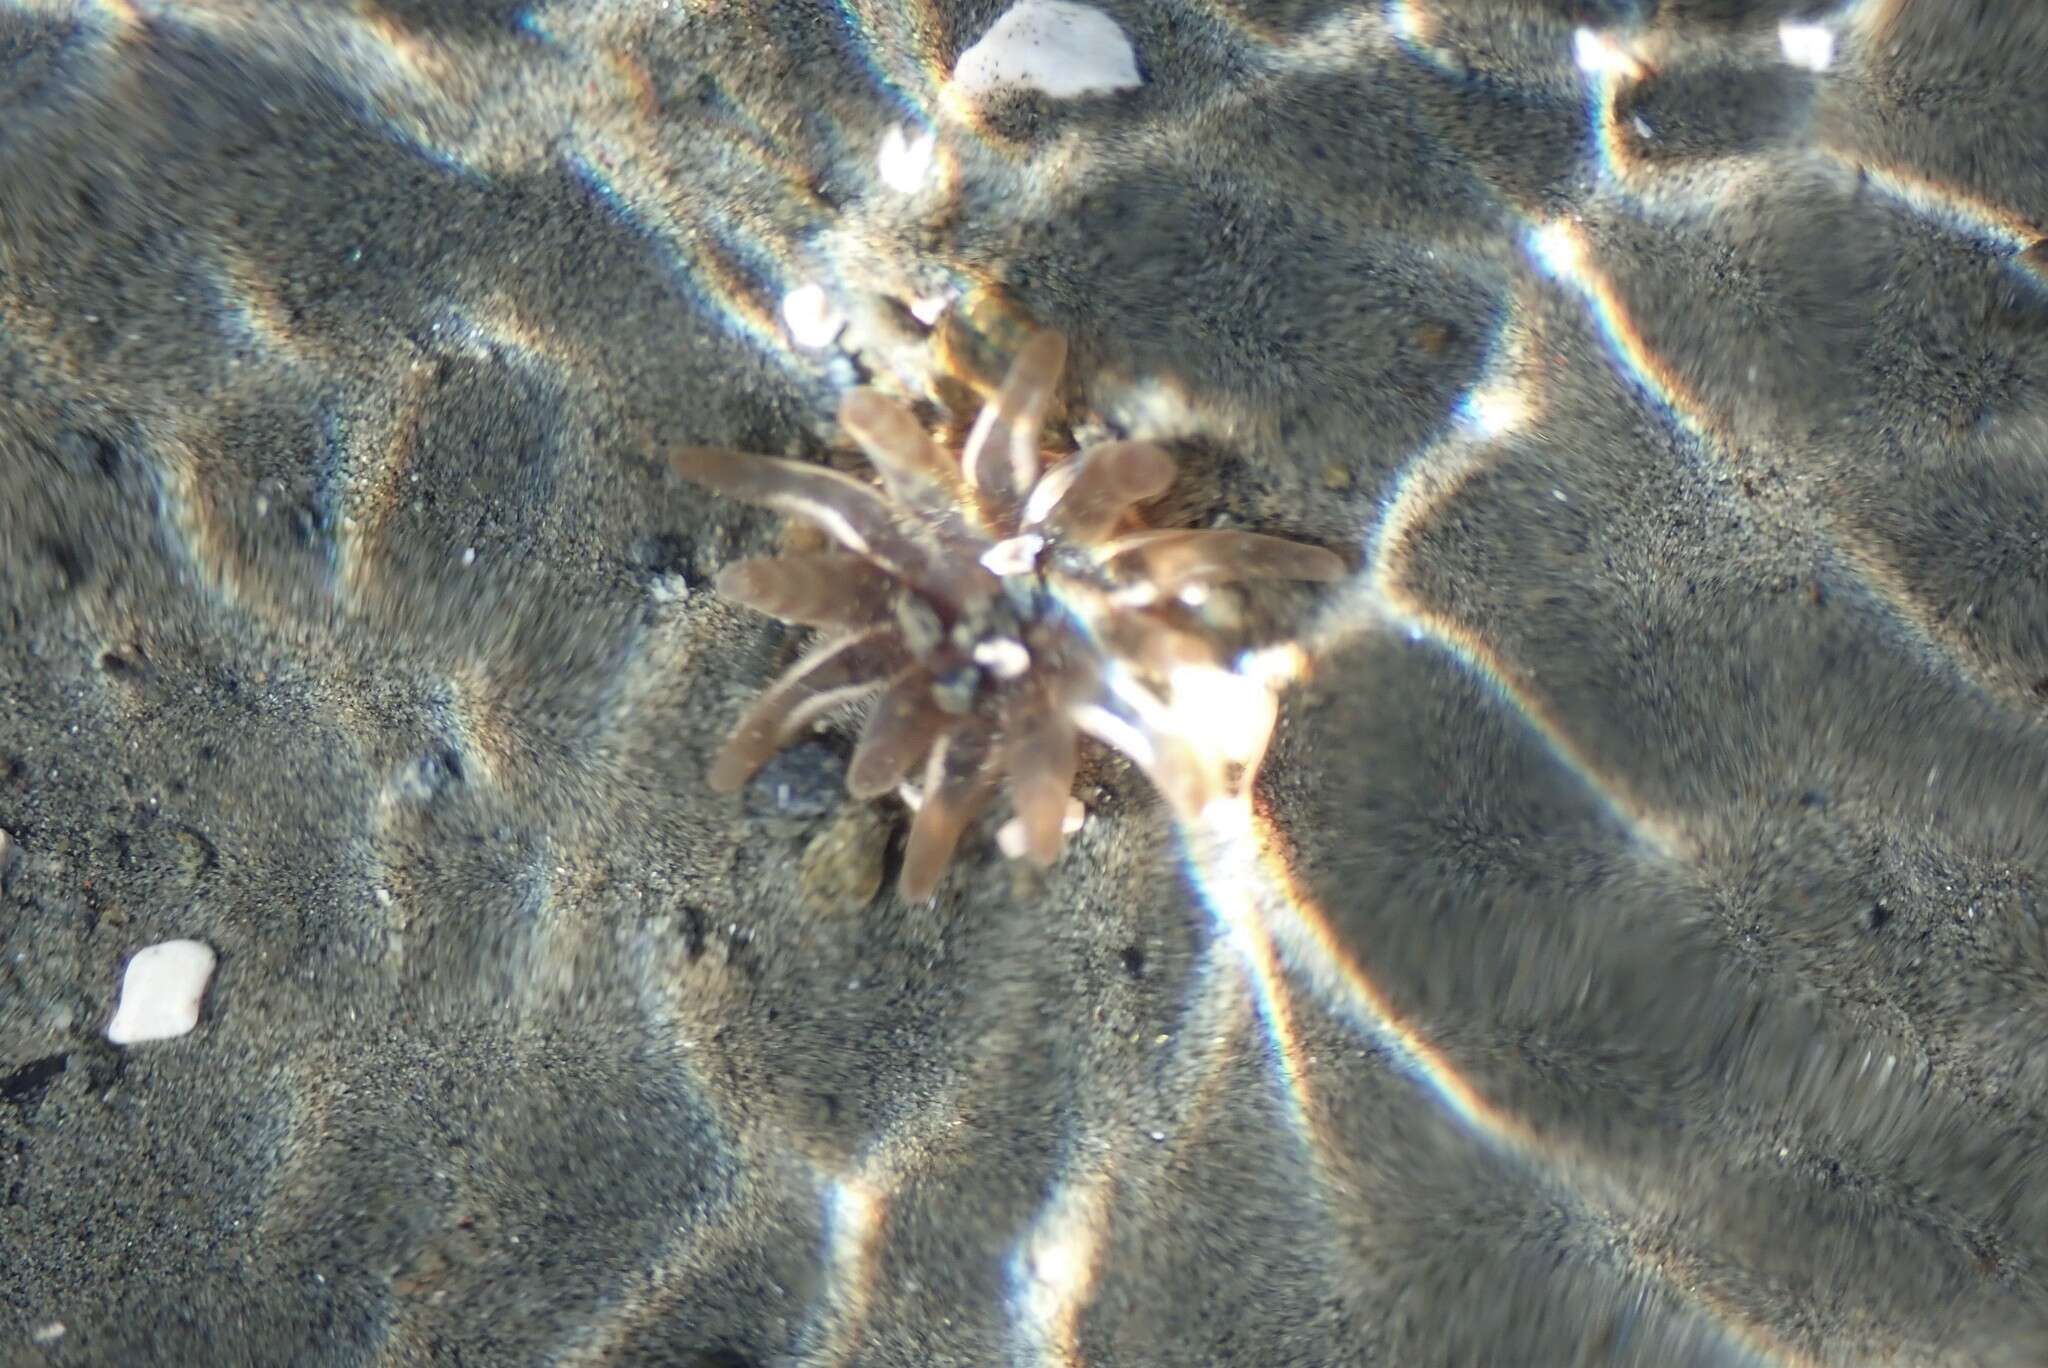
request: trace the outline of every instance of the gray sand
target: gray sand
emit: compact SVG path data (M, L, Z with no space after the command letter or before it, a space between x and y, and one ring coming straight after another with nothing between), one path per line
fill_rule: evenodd
M1147 84L1110 98L943 107L938 84L1003 1L0 0L0 825L14 840L0 895L0 1362L34 1364L2027 1364L2048 1361L2048 728L2048 100L2048 26L2022 1L1953 2L1099 0L1131 36ZM719 566L777 545L780 521L676 481L660 451L693 442L828 459L834 396L853 381L948 369L900 305L950 283L958 319L1033 320L1072 337L1079 412L1177 439L1176 512L1328 544L1360 569L1347 585L1250 595L1247 630L1309 650L1259 782L1266 861L1233 883L1115 757L1084 768L1088 825L1042 878L1003 862L984 823L930 906L896 899L902 806L844 798L845 728L796 748L742 798L706 791L710 753L801 637L712 593ZM118 1051L101 1036L129 953L182 935L220 954L196 1032ZM879 183L874 150L898 121L939 129L941 185L908 198ZM783 291L818 279L854 320L835 349L797 348L777 323ZM1819 74L1785 60L1781 17L1831 24L1835 60ZM1600 79L1573 63L1577 24L1633 46L1641 65Z

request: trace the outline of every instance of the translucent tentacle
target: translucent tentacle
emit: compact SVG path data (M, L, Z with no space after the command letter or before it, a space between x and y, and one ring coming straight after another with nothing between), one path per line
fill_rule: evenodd
M824 712L876 690L883 681L909 662L893 626L883 625L832 641L809 652L765 690L745 714L714 762L709 782L716 791L729 792L741 787L770 757Z
M1165 597L1192 586L1268 578L1314 581L1337 581L1347 573L1343 560L1327 549L1275 536L1230 530L1179 529L1133 533L1103 546L1096 555L1106 567L1153 585Z
M994 794L995 776L991 763L991 740L985 728L971 724L957 727L940 738L927 760L925 792L907 841L899 883L901 895L912 902L927 899L934 892L965 828L983 811Z
M1026 526L1043 524L1049 532L1066 539L1086 543L1104 538L1133 506L1158 497L1170 487L1177 471L1171 456L1157 444L1140 441L1119 441L1094 445L1051 470L1033 490L1023 515Z
M1037 480L1040 465L1039 446L1044 417L1065 359L1066 343L1060 334L1048 331L1036 334L1018 353L995 397L983 408L965 444L961 464L993 521L1005 527L1013 527L1024 497Z
M888 612L895 583L886 572L853 554L828 552L742 560L726 566L714 582L719 593L758 611L789 622L818 626L859 628L881 620Z
M1022 832L1025 857L1043 868L1057 860L1064 843L1063 825L1077 766L1077 728L1064 711L1056 707L1044 688L1026 690L1007 712L1003 767L1008 771L1010 797Z
M814 522L851 551L899 575L915 577L925 569L927 553L905 535L879 492L843 473L801 462L711 448L685 448L672 454L671 463L682 477L728 495Z
M928 752L950 718L932 701L930 672L922 667L913 667L898 674L876 702L862 730L848 770L847 790L856 798L872 798L893 789Z
M849 390L840 403L840 424L856 439L881 477L893 499L929 519L952 518L963 494L959 465L929 436L909 408L871 388Z

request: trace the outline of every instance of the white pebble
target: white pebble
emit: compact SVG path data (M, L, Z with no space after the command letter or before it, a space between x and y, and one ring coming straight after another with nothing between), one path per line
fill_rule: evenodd
M1019 0L975 43L960 55L952 75L955 86L965 93L980 93L1008 86L1024 86L1061 99L1132 89L1142 85L1131 43L1113 19L1098 9L1068 0Z
M190 1032L197 1023L201 1001L217 960L214 951L202 942L186 939L175 939L140 949L130 958L123 977L119 1001L105 1035L116 1046L175 1038Z
M830 346L845 325L845 319L833 307L823 286L816 283L806 283L791 290L784 296L781 308L783 318L792 338L800 347L819 349Z
M903 125L893 125L885 132L878 154L878 171L884 184L902 194L913 194L923 187L929 177L934 162L936 143L935 134L928 130L914 135L907 133Z
M1780 22L1779 35L1782 53L1788 63L1814 72L1825 71L1832 63L1834 38L1832 31L1823 25L1786 19Z

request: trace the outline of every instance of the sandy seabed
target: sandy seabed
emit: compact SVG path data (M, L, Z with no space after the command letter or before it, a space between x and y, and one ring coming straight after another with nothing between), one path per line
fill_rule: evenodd
M2048 1360L2048 728L2048 12L2018 0L1615 0L1100 0L1135 48L1142 87L1092 98L960 97L947 76L1003 0L0 0L0 986L0 1361L29 1364L1071 1365L2038 1364ZM896 898L903 806L845 797L846 727L801 743L737 798L707 791L711 752L802 637L713 593L720 566L778 545L780 520L677 481L662 452L692 442L833 461L835 397L857 381L934 394L1026 324L1071 337L1076 421L1173 445L1178 512L1331 546L1355 569L1343 584L1246 596L1248 632L1302 648L1246 826L1227 850L1171 818L1129 764L1097 751L1082 772L1086 825L1042 876L1002 860L984 823L930 904ZM178 936L219 954L196 1031L119 1049L103 1037L127 957ZM799 346L780 307L810 283L847 322L831 346ZM889 133L934 148L923 180L877 161Z

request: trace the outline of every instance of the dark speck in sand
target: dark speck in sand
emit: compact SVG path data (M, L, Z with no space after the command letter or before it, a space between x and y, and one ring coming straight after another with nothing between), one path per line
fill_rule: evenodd
M40 1103L54 1082L67 1068L67 1056L60 1054L32 1060L0 1078L0 1100L27 1109L32 1109Z
M684 1358L685 1368L758 1368L757 1361L733 1350L721 1349L697 1350Z
M65 431L58 436L56 445L66 467L80 473L93 471L110 480L118 475L121 464L121 452L112 441L97 433L72 429Z

